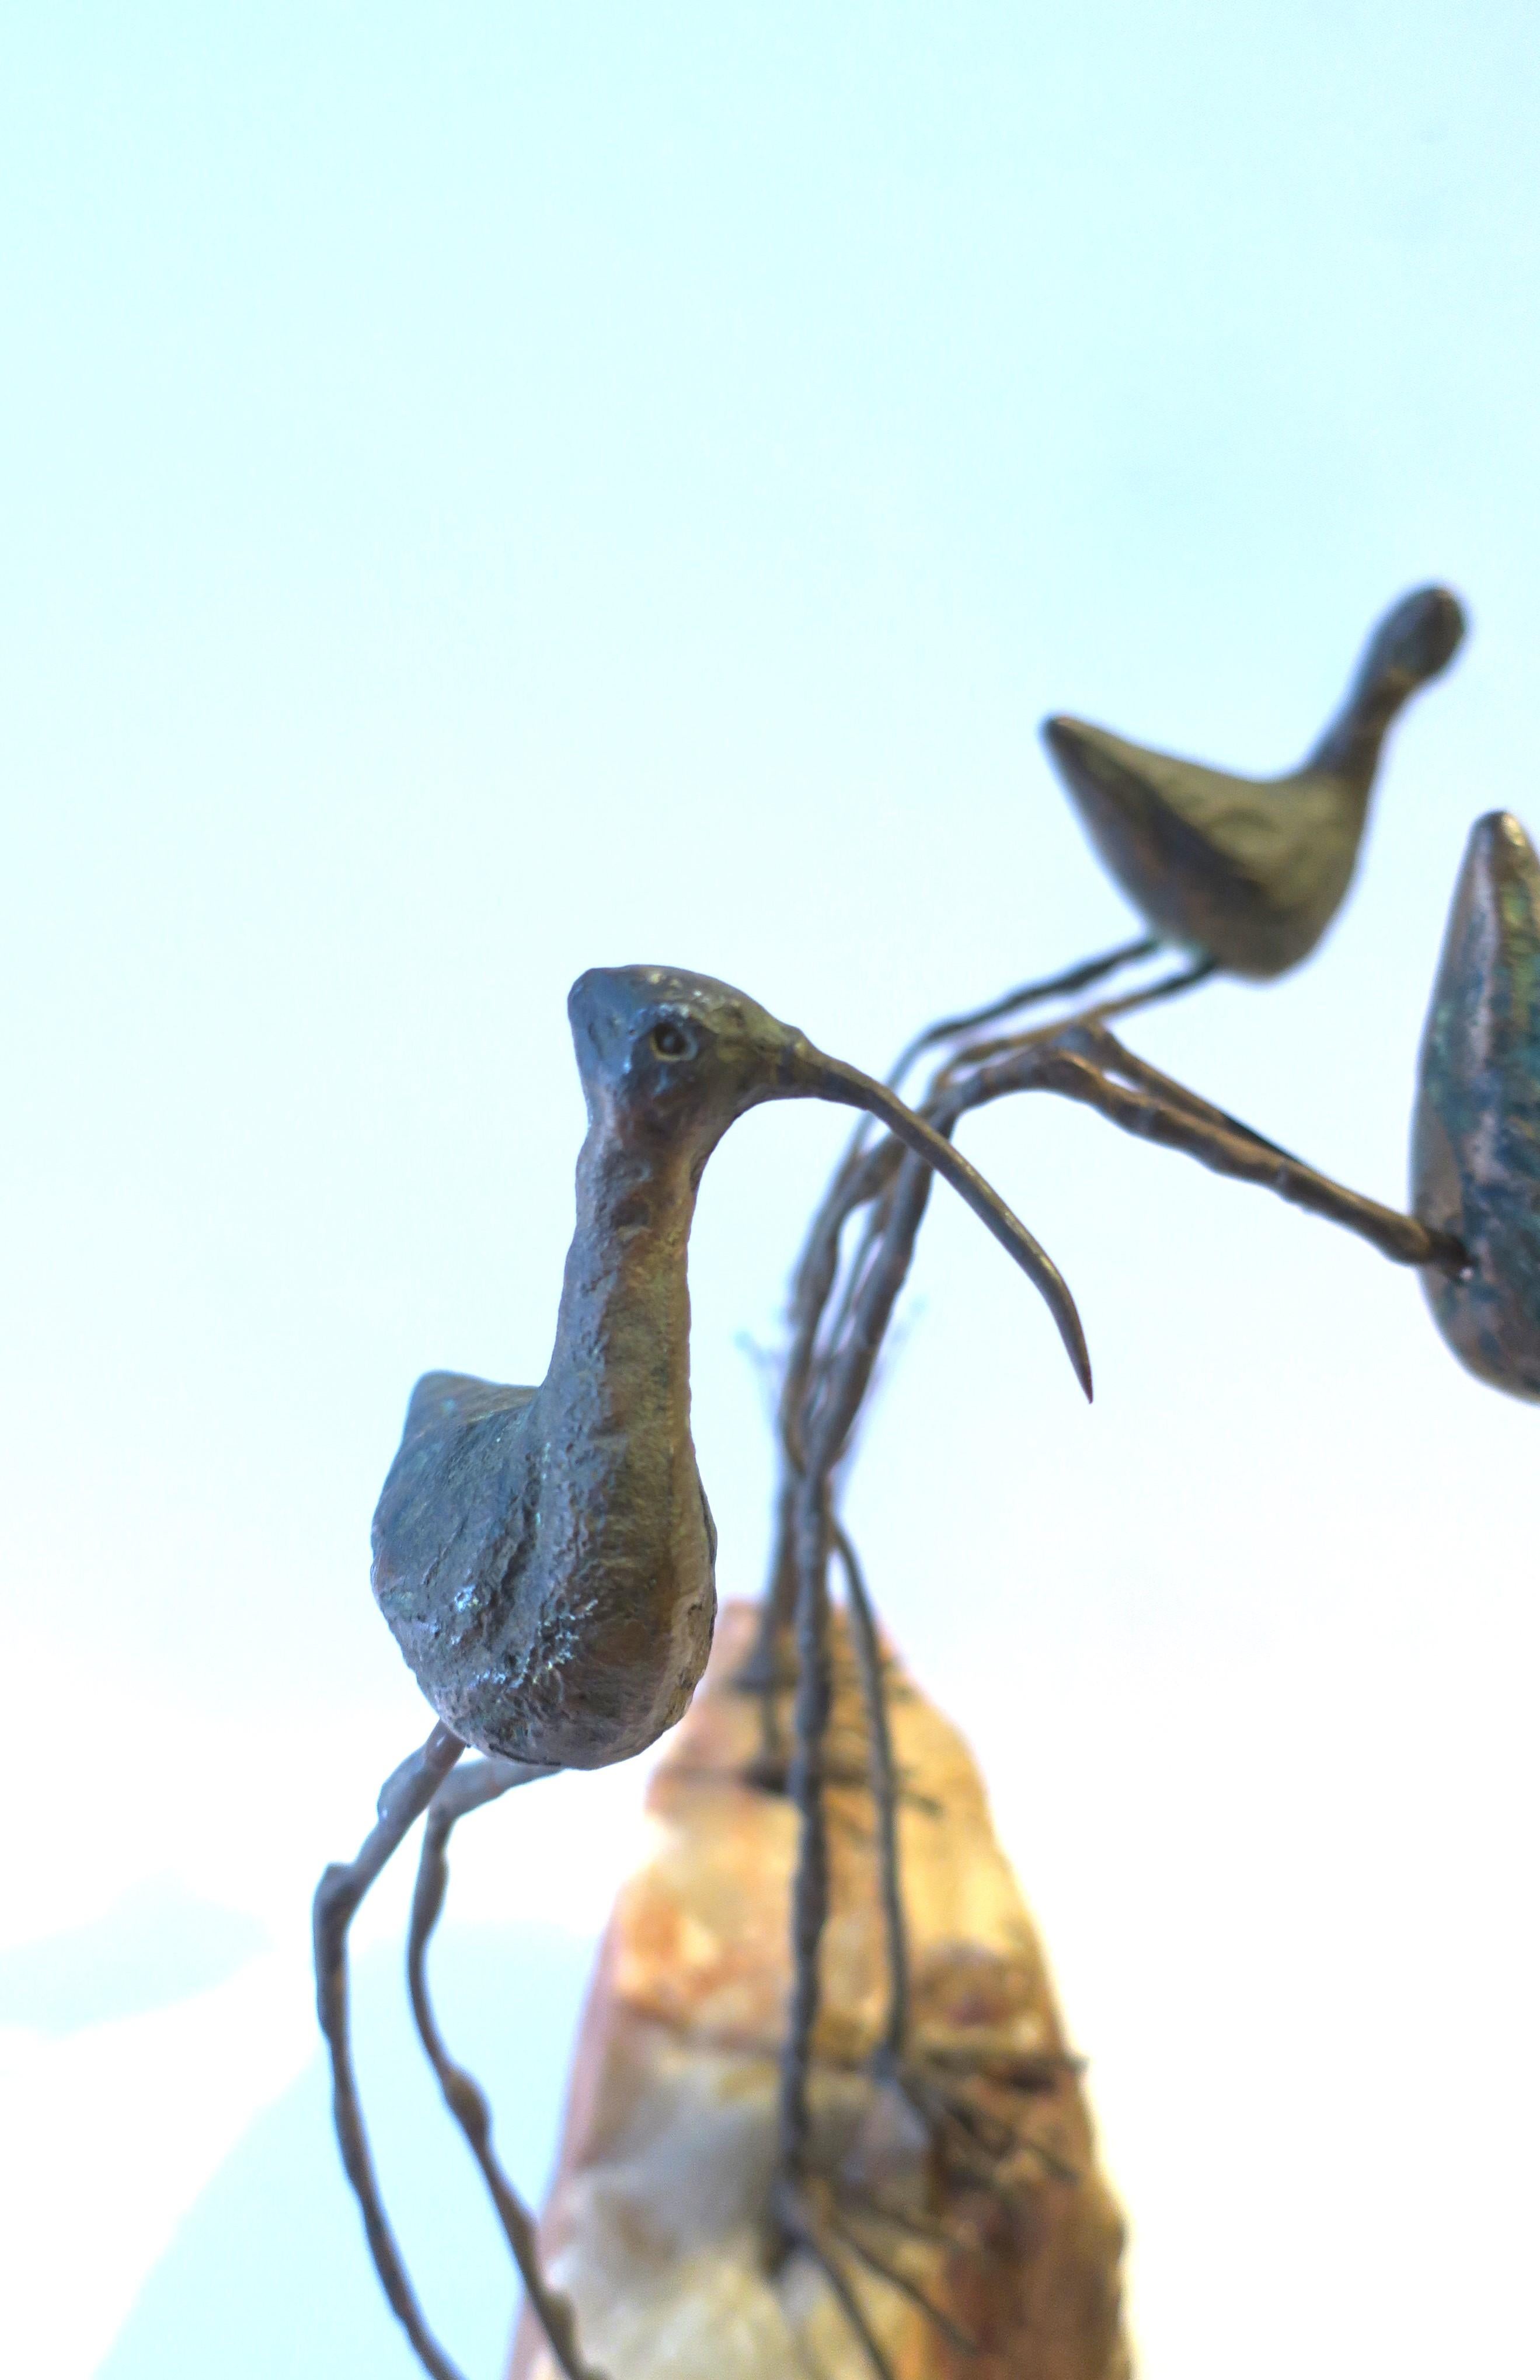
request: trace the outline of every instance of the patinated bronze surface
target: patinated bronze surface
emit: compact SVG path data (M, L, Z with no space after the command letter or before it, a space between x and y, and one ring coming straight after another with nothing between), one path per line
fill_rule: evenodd
M744 1779L795 1804L797 1837L775 2172L766 2192L764 2252L817 2267L878 2380L897 2380L852 2282L838 2175L823 2171L809 2094L821 2006L820 1958L833 1876L825 1799L850 1782L831 1758L831 1570L842 1574L864 1700L888 1998L868 2079L955 2151L960 2124L985 2189L999 2181L963 2079L940 2072L916 2039L896 1813L901 1791L870 1599L836 1488L907 1276L936 1170L950 1178L1040 1289L1088 1394L1089 1365L1073 1300L1038 1244L951 1145L972 1110L1027 1090L1070 1097L1119 1127L1351 1230L1391 1260L1419 1269L1444 1336L1482 1378L1540 1398L1540 867L1515 820L1482 820L1466 858L1425 1043L1409 1216L1342 1186L1139 1057L1110 1026L1228 971L1263 978L1282 972L1311 949L1348 889L1383 736L1399 708L1453 656L1464 625L1456 599L1436 587L1407 597L1376 631L1342 713L1294 776L1259 784L1147 752L1072 721L1050 722L1048 739L1103 854L1154 933L928 1027L904 1049L890 1085L927 1050L935 1067L917 1112L721 983L661 968L591 971L568 1002L590 1122L577 1168L577 1213L550 1369L537 1389L432 1372L418 1383L375 1520L375 1592L441 1723L385 1788L379 1823L354 1863L327 1870L315 1901L319 2003L333 2058L338 2133L385 2290L434 2380L459 2379L419 2313L381 2204L353 2082L346 2019L346 1929L361 1898L418 1815L430 1812L407 1962L423 2045L485 2178L532 2306L566 2380L597 2380L580 2355L570 2307L541 2280L531 2223L492 2153L486 2102L443 2045L428 1997L426 1955L445 1888L447 1840L456 1820L523 1781L639 1752L685 1710L705 1662L714 1609L714 1536L690 1440L686 1245L699 1178L712 1148L739 1114L770 1098L815 1097L855 1106L886 1128L870 1141L863 1123L813 1220L794 1278L779 1413L781 1472L776 1547L758 1642L739 1680L761 1703L761 1742ZM1156 956L1162 940L1185 946L1181 964L1086 1007L1064 1003ZM1052 1003L1052 1021L1024 1029L1019 1012ZM456 1769L467 1742L491 1757Z
M1461 1361L1479 1378L1515 1395L1540 1400L1540 863L1520 822L1510 814L1495 813L1479 820L1472 831L1452 905L1422 1048L1413 1136L1412 1185L1414 1210L1429 1226L1457 1235L1469 1253L1469 1269L1459 1275L1425 1273L1425 1288L1439 1331Z
M845 1577L854 1645L860 1656L870 1600L837 1508L836 1475L866 1400L913 1256L928 1201L928 1177L890 1138L853 1146L813 1221L794 1281L791 1339L782 1384L779 1525L760 1636L740 1682L760 1694L765 1727L760 1772L782 1778L798 1809L802 1842L793 1891L794 1978L782 2068L778 2212L788 2244L813 2256L837 2289L838 2242L818 2213L829 2179L819 2171L811 2083L821 1999L820 1948L829 1915L830 1567L837 1560ZM1024 1091L1049 1091L1074 1099L1127 1131L1351 1230L1392 1261L1455 1275L1467 1256L1458 1237L1340 1185L1140 1058L1111 1032L1110 1022L1195 989L1217 972L1203 961L1043 1026L969 1039L980 1022L1000 1022L1013 1009L1058 999L1148 956L1148 945L1136 945L1019 990L916 1038L905 1060L932 1046L943 1052L921 1111L949 1135L972 1110ZM893 1839L896 1788L884 1729L871 1728L871 1780L889 1947L889 2004L873 2079L899 2087L925 2123L938 2122L936 2081L910 2036L903 1891ZM782 1746L776 1691L789 1674L796 1681L791 1746ZM893 2380L889 2367L871 2358L877 2380Z
M831 1059L729 986L671 969L589 970L574 988L568 1005L590 1120L577 1168L577 1211L550 1367L540 1388L510 1388L440 1372L419 1381L374 1521L374 1580L378 1601L433 1708L462 1741L495 1756L590 1768L637 1755L682 1715L706 1663L714 1613L714 1533L690 1438L686 1246L698 1184L710 1151L735 1119L765 1099L809 1096L864 1108L957 1188L1032 1277L1049 1302L1088 1393L1088 1359L1073 1300L1043 1250L964 1159L886 1088Z
M1281 777L1255 781L1148 749L1079 720L1058 716L1044 723L1043 737L1099 855L1127 895L1158 934L1243 977L1271 978L1296 965L1313 949L1341 904L1353 872L1381 747L1389 725L1412 695L1448 665L1462 639L1465 620L1458 601L1447 589L1433 586L1405 596L1374 631L1343 708L1301 768Z
M487 2103L443 2043L429 1998L425 1955L445 1891L448 1835L460 1816L534 1778L631 1757L682 1714L707 1663L715 1608L715 1535L690 1439L686 1247L698 1183L711 1151L734 1120L766 1099L814 1096L876 1115L928 1183L932 1169L949 1180L1040 1290L1088 1396L1089 1361L1074 1303L1050 1258L976 1170L890 1089L825 1054L730 986L668 968L591 969L573 987L568 1009L590 1123L577 1166L577 1209L551 1366L540 1388L512 1388L441 1371L419 1381L373 1524L377 1597L440 1720L427 1742L386 1781L375 1825L354 1862L329 1866L316 1893L313 1916L319 2018L332 2058L335 2128L382 2286L432 2380L460 2380L418 2304L382 2201L358 2100L349 2042L346 1937L360 1902L417 1818L430 1813L407 1959L418 2034L479 2164L529 2298L566 2380L601 2380L583 2361L567 2305L541 2278L531 2220L492 2151ZM454 1767L468 1743L491 1756L465 1773Z

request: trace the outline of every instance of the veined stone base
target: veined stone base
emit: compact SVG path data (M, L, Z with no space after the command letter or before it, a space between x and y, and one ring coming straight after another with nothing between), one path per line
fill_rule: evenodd
M906 2094L873 2083L863 2065L880 2033L886 1990L863 1705L843 1624L836 1614L829 1808L831 1913L825 1944L815 2099L820 2206L834 2227L828 2235L899 2380L1127 2380L1120 2307L1121 2217L1097 2168L1086 2107L1021 1894L995 1840L980 1777L961 1737L892 1666L891 1719L903 1792L901 1828L920 2096L953 2107L923 2122ZM650 1788L655 1848L619 1897L581 2028L557 2179L541 2228L552 2280L575 2300L586 2358L616 2380L871 2380L871 2365L824 2277L807 2254L778 2255L769 2208L775 2145L776 2057L790 1985L789 1909L797 1827L791 1803L746 1776L760 1747L760 1703L734 1687L757 1624L752 1607L724 1609L709 1670ZM559 2380L547 2347L526 2317L515 2344L511 2380ZM862 2260L857 2240L930 2301L970 2349Z

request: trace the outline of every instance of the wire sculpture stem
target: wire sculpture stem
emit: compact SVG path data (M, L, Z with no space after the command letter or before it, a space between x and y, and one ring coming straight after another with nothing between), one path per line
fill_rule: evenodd
M851 1638L861 1680L867 1723L871 1793L877 1818L879 1873L887 1954L888 2009L874 2064L879 2071L891 2075L899 2070L908 2047L910 1976L898 1829L898 1794L880 1644L873 1609L857 1557L844 1528L835 1522L831 1535L845 1579Z
M312 1906L319 2021L329 2048L333 2074L334 2123L344 2168L359 2203L370 2253L386 2297L431 2380L462 2380L462 2375L426 2324L384 2211L361 2112L351 2051L346 1949L350 1924L366 1894L467 1747L443 1724L435 1726L425 1744L394 1770L379 1794L377 1821L352 1863L330 1864L321 1876Z
M414 1894L407 1949L407 1983L418 2034L449 2107L465 2135L483 2178L528 2299L565 2380L604 2380L604 2375L581 2358L571 2301L545 2280L535 2222L493 2151L490 2103L473 2077L448 2054L431 2003L427 1979L427 1952L443 1906L448 1882L447 1845L456 1822L515 1788L559 1772L518 1761L485 1758L446 1779L430 1804Z
M972 1011L946 1018L924 1029L907 1045L886 1079L896 1089L915 1061L928 1050L1026 1008L1054 999L1067 997L1154 953L1160 946L1158 936L1149 935L1048 978L1021 986Z
M835 1470L849 1448L909 1268L928 1197L929 1172L889 1137L867 1146L859 1135L847 1149L813 1219L793 1281L788 1347L779 1411L782 1475L774 1550L758 1643L739 1682L762 1694L768 1750L791 1635L795 1685L791 1788L798 1814L799 1845L793 1895L794 1983L781 2060L781 2206L805 2209L812 2131L809 2099L819 1997L819 1959L829 1903L824 1743L831 1715L828 1563L836 1556L846 1582L850 1633L865 1694L888 1974L888 2007L872 2069L900 2079L988 2182L999 2145L976 2134L976 2111L926 2089L909 2064L910 1979L896 1812L897 1789L876 1622L867 1582L834 1509ZM1110 1023L1194 989L1218 972L1201 956L1143 987L1028 1031L951 1047L919 1111L948 1137L966 1112L1019 1091L1050 1091L1086 1106L1125 1132L1174 1150L1353 1232L1392 1261L1460 1272L1468 1259L1459 1242L1340 1185L1136 1056L1111 1033ZM1155 948L1146 941L929 1028L908 1044L891 1078L896 1081L918 1055L1041 999L1085 988ZM826 2241L814 2252L870 2357L869 2332L849 2277ZM843 1257L844 1227L864 1209L867 1220L852 1255ZM785 2220L784 2236L808 2245L804 2217Z
M447 2099L475 2154L535 2313L544 2327L565 2380L604 2380L604 2375L580 2361L570 2304L543 2280L534 2223L491 2151L490 2109L475 2081L449 2058L437 2027L427 1988L426 1953L447 1888L447 1840L456 1820L516 1786L557 1773L548 1767L486 1758L455 1774L466 1745L443 1724L391 1776L379 1795L377 1821L353 1862L328 1866L315 1894L313 1919L319 2014L333 2069L334 2122L345 2169L360 2205L370 2250L382 2288L418 2359L433 2380L463 2380L463 2374L427 2325L384 2208L363 2119L351 2049L346 1944L351 1923L367 1893L419 1816L429 1815L415 1890L408 1949L408 1978L418 2030Z

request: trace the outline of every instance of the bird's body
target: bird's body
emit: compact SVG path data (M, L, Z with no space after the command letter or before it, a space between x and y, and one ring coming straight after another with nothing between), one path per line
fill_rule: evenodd
M1412 1194L1418 1219L1461 1240L1471 1259L1466 1272L1455 1278L1428 1269L1422 1279L1440 1334L1470 1371L1512 1394L1540 1401L1540 862L1516 818L1494 812L1473 826L1453 902L1421 1052L1413 1139Z
M1084 1343L1069 1293L1037 1245L965 1160L883 1087L831 1059L730 987L668 969L590 970L568 1002L590 1119L576 1172L576 1212L550 1366L539 1388L510 1388L441 1371L420 1380L374 1518L374 1585L380 1605L431 1705L459 1741L500 1757L573 1767L596 1767L640 1752L682 1714L706 1664L714 1617L714 1530L697 1468L690 1431L688 1237L700 1175L713 1147L738 1115L763 1099L808 1095L864 1106L950 1178L1045 1292L1088 1389Z
M713 1536L690 1439L685 1245L694 1185L644 1181L590 1135L578 1169L578 1227L569 1257L552 1364L540 1388L507 1388L454 1374L429 1374L418 1385L374 1520L374 1591L394 1634L442 1718L466 1742L497 1755L578 1768L631 1755L681 1717L709 1654L714 1615ZM676 1187L688 1202L683 1217L673 1211Z
M1430 587L1403 599L1375 631L1344 708L1301 769L1278 778L1255 780L1148 749L1081 721L1061 717L1045 722L1044 738L1101 858L1157 932L1238 975L1266 978L1287 971L1313 950L1342 901L1354 870L1380 750L1390 722L1413 691L1449 663L1463 634L1463 613L1449 590Z

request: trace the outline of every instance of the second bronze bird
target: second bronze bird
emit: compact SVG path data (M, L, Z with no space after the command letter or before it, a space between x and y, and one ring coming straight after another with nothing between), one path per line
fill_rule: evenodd
M1147 748L1078 719L1056 716L1043 724L1044 740L1101 858L1156 933L1243 978L1270 978L1299 964L1316 944L1343 900L1353 872L1387 730L1411 696L1449 664L1464 636L1464 613L1454 594L1432 585L1404 596L1374 629L1343 706L1301 767L1278 778L1250 779Z
M555 1767L599 1767L637 1754L683 1714L705 1665L713 1625L715 1536L690 1437L686 1246L700 1176L713 1148L738 1116L765 1100L811 1097L865 1109L952 1184L1034 1281L1049 1305L1087 1396L1090 1366L1077 1312L1063 1281L1038 1244L966 1160L888 1088L823 1052L731 986L671 968L591 969L574 985L568 1009L590 1121L576 1169L577 1208L550 1367L539 1387L506 1387L451 1372L430 1373L418 1383L374 1520L374 1587L381 1608L431 1706L455 1738L488 1754Z

